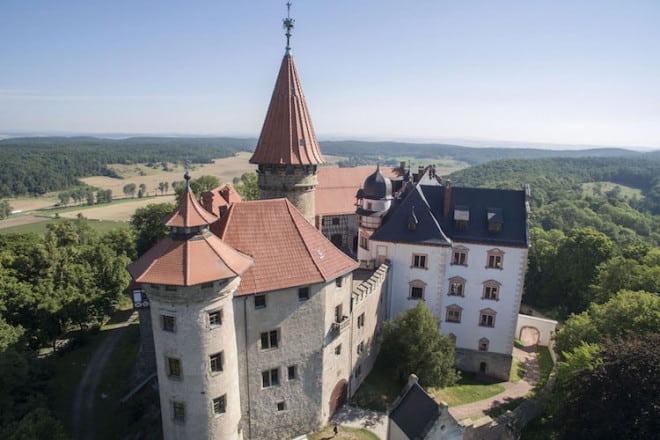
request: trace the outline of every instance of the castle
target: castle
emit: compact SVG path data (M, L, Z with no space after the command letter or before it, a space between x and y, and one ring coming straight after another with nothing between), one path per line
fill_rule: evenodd
M419 174L417 183L406 172L395 187L379 168L366 178L362 189L351 197L348 214L345 208L316 210L319 167L323 161L289 44L293 19L285 19L287 45L258 143L250 162L258 166L259 201L239 202L229 187L221 190L224 200L199 204L188 185L176 210L164 221L171 233L127 268L135 281L142 286L139 296L147 308L141 310L141 329L152 333L159 387L164 438L277 439L310 432L322 426L359 386L373 366L377 352L377 335L382 322L422 300L426 301L446 334L454 335L460 367L500 377L508 376L528 243L524 192L451 188L434 177L432 168ZM357 250L358 262L341 250Z

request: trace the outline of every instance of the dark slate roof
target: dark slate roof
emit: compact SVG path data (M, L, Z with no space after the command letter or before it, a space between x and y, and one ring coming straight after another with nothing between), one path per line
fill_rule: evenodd
M389 217L385 224L371 236L371 240L394 242L417 243L436 245L451 245L451 241L446 236L427 201L423 192L418 184ZM418 221L414 229L409 228L410 218L413 217Z
M406 435L411 440L423 439L440 415L440 411L438 403L422 389L419 384L414 383L395 407L390 410L389 417Z
M368 199L379 200L391 196L392 192L392 184L390 179L384 176L380 170L380 166L378 164L376 171L365 179L362 196Z
M528 247L529 237L525 198L525 191L477 188L451 187L449 216L443 217L443 208L445 193L445 186L417 185L414 189L388 217L387 222L371 236L372 240L382 241L427 244L449 244L453 241L520 247ZM453 217L456 206L469 208L469 221L464 229L456 228ZM488 231L488 212L495 213L496 222L501 223L501 229L497 232ZM419 222L415 230L408 229L408 222L413 205Z

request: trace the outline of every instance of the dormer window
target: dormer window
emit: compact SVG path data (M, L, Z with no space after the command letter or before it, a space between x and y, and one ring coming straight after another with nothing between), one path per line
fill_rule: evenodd
M454 224L455 228L459 230L463 230L467 228L470 218L469 207L462 205L456 205L454 209Z
M502 226L503 222L503 214L501 208L488 208L487 210L488 232L497 232L501 231Z

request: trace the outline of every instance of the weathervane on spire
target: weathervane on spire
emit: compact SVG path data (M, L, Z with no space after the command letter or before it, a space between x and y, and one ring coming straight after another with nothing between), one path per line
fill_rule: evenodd
M290 13L291 3L289 0L286 4L287 6L287 18L283 19L283 26L286 30L287 43L286 48L286 53L288 56L291 52L290 40L291 36L291 31L294 26L295 20L290 17Z

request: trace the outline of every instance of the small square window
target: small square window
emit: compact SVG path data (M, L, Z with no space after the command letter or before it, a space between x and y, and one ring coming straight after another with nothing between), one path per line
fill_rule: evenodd
M226 395L223 395L214 399L213 400L213 412L216 414L222 414L226 412Z
M419 299L424 299L424 288L422 287L417 287L413 286L412 288L411 286L410 299L420 300Z
M335 347L335 355L339 355L341 354L342 346L341 344L340 344Z
M343 277L339 277L335 279L336 288L337 287L342 287L343 283Z
M181 363L179 359L175 358L167 357L167 371L168 377L172 378L177 379L181 377Z
M224 361L223 356L223 352L219 352L214 354L210 356L210 367L212 372L222 372L223 370L223 365Z
M166 315L161 315L162 330L170 332L175 332L176 330L176 319L174 316Z
M283 401L277 403L277 410L280 411L284 411L286 408L285 402Z
M255 295L254 299L255 305L255 309L259 309L267 307L266 306L266 296L264 295Z
M222 325L223 319L223 314L222 310L217 310L215 311L209 312L209 325L212 327L217 327Z
M298 297L299 301L305 301L309 299L310 290L309 287L302 287L298 289Z
M181 422L185 421L185 404L182 402L172 402L173 418L176 421Z
M416 268L426 268L427 266L427 259L426 255L417 254L413 254L413 262L412 266Z
M297 377L297 369L295 365L291 365L293 366L288 366L287 371L288 380L295 380Z

